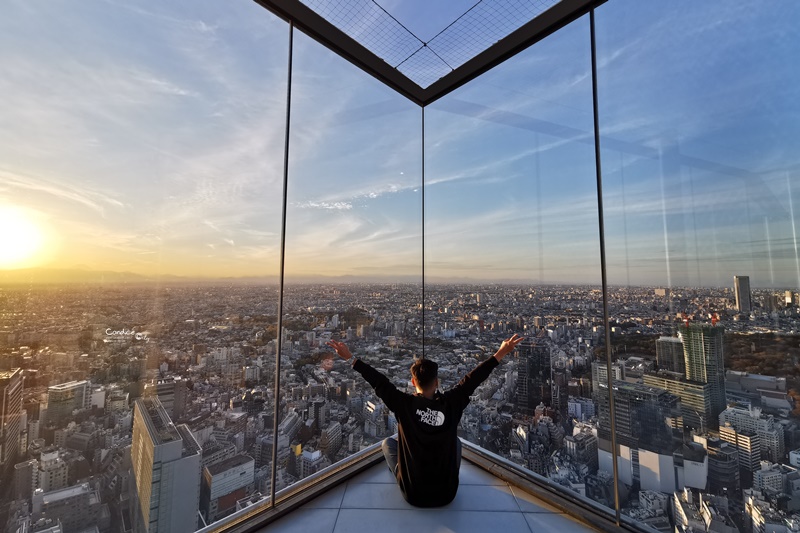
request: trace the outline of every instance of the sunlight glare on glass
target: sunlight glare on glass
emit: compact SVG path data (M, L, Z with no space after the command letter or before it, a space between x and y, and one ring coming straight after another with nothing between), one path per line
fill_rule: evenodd
M12 206L0 205L0 269L10 269L31 266L37 255L42 249L44 241L43 231L26 211Z

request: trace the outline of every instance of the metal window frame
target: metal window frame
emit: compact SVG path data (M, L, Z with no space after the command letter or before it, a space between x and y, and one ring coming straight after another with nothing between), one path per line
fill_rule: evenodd
M587 13L608 0L562 0L553 6L426 88L421 87L321 16L298 0L253 0L280 18L292 23L299 30L418 105L424 107L460 87Z

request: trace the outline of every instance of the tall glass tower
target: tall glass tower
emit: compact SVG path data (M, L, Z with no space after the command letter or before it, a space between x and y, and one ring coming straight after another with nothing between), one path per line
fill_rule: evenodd
M524 342L518 346L520 356L516 392L516 402L517 408L522 414L532 415L537 406L542 402L547 407L552 407L551 372L551 358L550 347L542 341L536 342Z
M708 419L712 424L717 425L719 415L726 407L725 375L723 349L724 328L720 326L714 326L706 324L691 324L687 326L680 326L678 334L683 343L685 360L686 376L689 380L709 384L710 410Z
M734 285L736 304L737 310L741 313L750 313L752 309L750 282L749 276L734 276Z
M22 369L16 368L9 371L0 371L0 479L6 486L10 485L10 473L20 448L20 435L22 431L22 400L23 388Z
M135 404L131 458L135 483L133 487L133 532L138 533L191 533L197 529L201 479L201 448L186 425L175 426L157 396L138 399Z

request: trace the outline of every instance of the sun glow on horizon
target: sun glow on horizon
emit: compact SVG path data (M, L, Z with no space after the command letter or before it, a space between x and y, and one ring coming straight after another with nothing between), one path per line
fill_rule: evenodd
M45 234L42 228L27 211L16 207L5 205L0 205L0 269L12 269L29 267L38 265L43 258L43 250L45 242Z

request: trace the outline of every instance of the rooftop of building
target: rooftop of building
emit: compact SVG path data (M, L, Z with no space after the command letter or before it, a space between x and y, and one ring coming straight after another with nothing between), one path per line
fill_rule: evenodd
M157 444L162 444L180 439L181 437L162 404L156 395L148 397L143 397L137 400L136 404L140 406L141 413L153 441Z
M225 471L254 461L254 459L248 455L244 454L240 454L235 456L213 464L206 467L211 475L215 475Z
M99 501L96 492L86 483L81 484L68 487L47 492L42 494L43 503L48 504L82 495L88 495L93 498L94 501Z
M7 380L11 379L15 374L21 373L21 369L19 368L15 368L7 371L5 370L0 371L0 381Z
M57 391L62 390L66 390L80 386L85 385L86 381L85 380L79 381L73 381L49 386L48 389Z
M660 378L682 383L687 384L695 385L701 388L709 386L707 383L691 380L681 373L663 369L655 371L648 371L644 373L644 376L654 376Z

